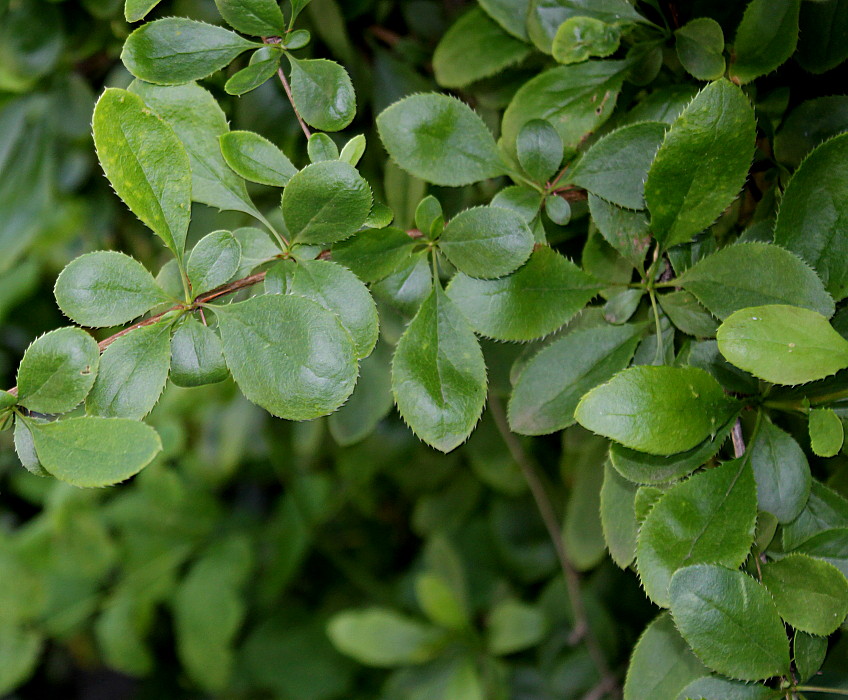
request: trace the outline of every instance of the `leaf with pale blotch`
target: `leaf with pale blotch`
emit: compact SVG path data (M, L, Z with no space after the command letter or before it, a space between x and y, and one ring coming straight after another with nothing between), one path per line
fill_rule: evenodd
M569 18L559 26L552 42L551 51L554 58L557 62L564 64L580 63L592 57L607 57L614 53L620 44L622 29L618 23L608 23L592 17L582 16L575 16Z
M788 434L767 420L763 420L753 443L749 445L750 459L757 487L758 508L775 516L780 523L785 524L795 519L804 507L810 494L811 480L810 468L807 459L798 443Z

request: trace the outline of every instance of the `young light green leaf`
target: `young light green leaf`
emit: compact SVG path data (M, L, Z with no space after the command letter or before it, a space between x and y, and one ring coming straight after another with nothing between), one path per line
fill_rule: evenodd
M288 229L292 235L292 240L305 244L322 244L336 242L347 238L362 227L371 209L372 201L370 186L351 165L338 161L325 161L309 165L292 177L283 194L282 211Z
M45 641L41 632L5 619L0 626L0 693L6 694L14 692L16 688L24 684L32 675L38 663Z
M848 342L834 330L823 315L811 310L785 305L772 305L743 309L736 312L727 318L717 331L718 347L724 357L732 364L762 379L777 384L790 385L806 383L827 377L848 366Z
M171 338L170 349L171 354L170 365L170 378L176 386L191 387L221 382L229 376L229 371L223 357L222 344L217 334L213 330L190 317L178 328Z
M502 175L505 171L492 134L478 115L462 102L449 96L430 93L413 95L397 102L382 112L376 119L380 137L390 156L402 169L426 181L445 186L459 186Z
M204 78L227 65L240 54L251 48L260 48L261 44L249 41L229 30L186 18L169 17L145 24L134 31L125 41L121 58L130 73L146 82L165 85L177 85Z
M672 618L667 612L663 612L650 623L635 645L630 661L624 686L624 700L657 700L661 698L675 698L678 692L692 681L703 675L707 670L694 655L675 628Z
M297 171L291 162L279 148L260 135L246 131L234 131L220 135L221 153L228 166L237 174L249 181L276 187L285 187Z
M842 573L831 564L803 554L790 554L784 558L764 564L761 568L763 585L769 590L781 616L787 623L796 629L813 634L824 636L832 634L842 623L848 615L848 581Z
M187 274L192 287L192 293L196 297L203 293L211 290L231 280L239 267L241 256L241 247L237 239L228 231L217 231L206 235L197 243L190 253L186 268Z
M783 196L775 228L775 242L798 255L815 268L831 295L838 301L848 295L848 269L838 262L848 256L848 237L843 235L844 222L848 220L848 205L841 194L848 185L848 134L843 134L825 142L810 153L792 177Z
M380 608L370 608L358 611L350 610L339 613L330 619L327 628L327 634L338 650L365 665L387 668L422 663L431 659L438 654L445 641L445 632L403 616L392 610Z
M744 184L752 158L755 139L755 120L753 110L747 98L738 86L723 79L710 84L699 93L673 123L650 168L645 186L645 197L652 219L652 226L655 237L665 247L686 242L713 222L738 194ZM711 168L700 167L703 162L711 162Z
M339 160L346 162L355 167L365 152L367 142L364 134L358 134L349 140L343 147L339 155Z
M716 432L739 408L738 403L726 395L716 380L705 371L691 367L639 366L622 371L605 384L595 388L582 398L575 411L575 419L584 427L633 449L657 455L670 455L691 449Z
M49 414L69 412L84 400L95 380L100 357L97 343L90 335L78 328L65 327L49 332L38 338L27 348L18 370L18 403L32 411Z
M725 319L734 312L744 308L772 304L789 304L810 309L828 317L832 315L834 308L833 300L816 274L799 258L779 246L758 242L748 242L728 246L698 261L678 278L679 285L692 293L717 317Z
M526 43L514 38L505 32L479 8L474 7L453 24L442 37L433 54L433 68L438 85L449 88L460 88L482 79L495 75L510 66L520 62L530 53L531 49Z
M671 488L648 513L639 532L636 559L641 580L646 592L655 603L666 608L670 604L669 584L675 571L689 565L708 562L735 568L744 563L753 542L757 513L756 489L752 472L747 460L737 459L697 474Z
M266 294L292 294L308 298L335 314L353 339L357 357L361 359L368 356L376 344L379 332L376 306L364 284L351 272L341 265L325 260L311 260L302 262L282 261L270 269L265 279Z
M682 569L675 574L670 585L671 611L676 627L701 661L714 670L730 677L742 680L757 680L790 672L789 647L784 628L773 601L764 587L745 573L710 564L701 564Z
M844 440L844 429L840 419L833 409L826 408L811 410L809 414L809 431L811 447L815 454L824 457L832 457L838 454L842 447Z
M309 420L336 410L352 393L356 381L357 366L353 341L336 316L312 300L292 295L264 295L226 306L214 307L218 317L225 358L236 382L247 398L276 416L290 420Z
M37 476L46 477L50 475L41 464L36 453L33 439L29 428L25 420L20 418L15 420L13 438L15 451L21 463L28 471Z
M815 148L830 138L844 132L848 123L848 95L831 95L805 101L791 111L781 125L774 138L774 149L776 160L792 169L796 169Z
M569 18L559 26L552 42L551 51L554 58L557 62L564 64L580 63L591 57L607 57L614 53L618 48L621 38L621 27L617 24L610 24L595 18L586 16L575 16Z
M149 271L133 258L117 251L96 251L76 258L64 268L56 280L54 292L59 309L73 321L83 326L94 327L119 325L138 317L156 305L168 300L167 295L156 283Z
M282 45L288 50L295 50L306 47L311 40L311 34L309 30L303 29L297 29L281 37L283 41Z
M245 94L259 87L276 75L280 63L281 55L276 52L263 60L251 61L249 65L232 75L227 81L224 88L228 94L238 96ZM259 55L259 51L253 55Z
M436 624L447 629L456 630L461 630L469 626L469 617L464 605L450 585L441 575L426 571L415 577L415 594L420 606L429 619Z
M339 160L339 150L335 143L327 134L320 132L315 132L309 138L307 144L307 151L311 162L314 163L331 160Z
M524 124L518 134L516 145L516 152L519 163L526 173L537 182L543 184L556 173L563 159L563 145L562 140L555 128L548 121L541 119L534 119Z
M603 285L585 273L573 263L546 246L535 249L524 265L508 276L495 280L480 280L461 273L456 275L448 287L447 293L479 334L500 340L524 341L542 337L556 330L566 323L592 299Z
M630 209L644 209L644 184L652 161L665 135L666 125L658 122L643 122L623 127L605 136L592 145L566 177L565 181L579 186L611 203Z
M504 114L502 125L502 136L504 145L508 151L514 153L517 137L525 123L535 119L547 119L558 132L566 148L575 148L588 132L594 131L610 116L615 106L616 99L627 70L627 63L620 61L596 61L570 66L563 66L547 70L524 84L516 93Z
M733 48L733 60L730 67L730 75L739 84L747 83L778 68L794 53L798 41L799 27L799 15L801 0L752 0L748 5L735 36Z
M56 478L79 487L100 487L114 484L127 479L146 467L161 449L160 439L155 430L141 422L123 418L109 418L88 416L55 421L50 423L28 422L39 460L45 469Z
M795 440L788 434L768 421L764 419L754 442L749 446L751 463L757 486L757 499L759 509L775 516L780 523L787 523L795 519L804 507L810 494L811 478L809 465L803 452Z
M419 438L442 452L449 452L466 439L479 419L486 397L486 369L481 349L472 330L457 308L437 283L405 331L397 345L392 366L392 388L400 414Z
M318 129L326 131L338 131L349 125L356 113L356 98L353 86L349 76L344 68L336 62L324 59L313 59L295 60L290 54L286 54L291 66L291 89L293 99L299 113L306 123Z
M158 5L161 0L125 0L124 14L126 21L131 23L139 21L145 17L150 11Z
M279 6L277 0L215 0L216 5L223 19L235 29L240 32L250 35L263 37L268 36L281 36L285 34L287 25Z
M604 468L604 478L600 496L600 515L605 542L611 558L622 570L628 567L635 561L638 527L634 506L637 485L623 478L607 461Z
M94 141L100 163L106 175L116 192L138 218L158 235L178 258L182 258L191 209L192 174L189 158L182 144L170 126L147 107L140 97L121 89L107 88L95 106L93 121Z
M530 39L542 52L551 53L553 40L559 27L572 17L590 17L608 23L628 23L646 21L627 0L531 0L525 19Z
M533 234L519 215L507 209L491 206L483 206L465 210L449 221L439 241L439 248L460 271L472 277L488 279L502 277L512 272L528 259L534 247Z
M527 363L518 378L508 405L510 426L516 432L527 435L549 434L574 424L574 411L581 397L592 388L608 380L628 365L644 328L640 325L604 326L571 332L545 347Z
M86 409L89 414L107 417L119 417L140 420L155 406L165 386L170 364L170 326L166 323L158 323L136 329L114 341L103 353L97 378L91 391L86 400Z
M542 612L535 607L516 599L506 599L495 607L491 612L488 619L487 644L489 652L495 655L506 655L518 652L534 646L541 642L547 630L548 624Z
M334 245L332 249L333 260L347 267L363 281L367 283L376 282L387 277L398 269L411 255L416 240L397 227L362 231L351 237Z
M725 60L723 55L724 45L724 36L721 26L714 19L707 17L697 17L675 31L675 44L677 55L682 65L691 75L700 80L717 80L725 73Z

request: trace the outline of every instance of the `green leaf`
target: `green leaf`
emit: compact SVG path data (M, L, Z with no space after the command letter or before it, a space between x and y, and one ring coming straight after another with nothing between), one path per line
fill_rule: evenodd
M841 571L844 576L848 577L848 528L843 527L825 530L808 539L796 548L794 552L803 553L821 559L831 564Z
M142 25L126 38L121 56L123 63L134 76L149 83L165 85L177 85L204 78L226 66L239 55L250 48L260 48L261 44L247 40L229 30L186 18L169 17Z
M549 434L575 423L574 411L581 397L594 387L608 380L628 365L644 329L644 325L603 326L575 331L546 346L527 363L518 378L508 405L510 426L516 432L527 435Z
M798 41L799 27L799 15L801 0L752 0L747 7L734 39L733 52L733 61L730 68L730 74L737 83L747 83L778 68L794 53Z
M803 3L799 20L799 40L797 54L797 61L807 71L818 74L828 71L840 64L848 57L848 44L841 40L848 28L848 7L843 0L836 0L831 2L813 2Z
M627 0L531 0L526 19L529 35L535 45L544 53L551 53L553 40L559 27L571 17L590 17L608 23L627 23L645 21L642 17Z
M444 632L402 615L392 610L381 608L369 608L357 611L351 610L338 613L331 618L327 627L327 635L338 650L365 665L387 668L423 663L435 657L443 645Z
M675 698L678 692L691 682L704 674L706 669L693 654L676 629L669 614L664 611L650 623L635 645L630 661L624 686L624 700L659 700L659 698Z
M155 406L165 386L170 364L170 326L166 323L158 323L138 328L120 337L107 347L102 356L99 371L93 387L86 400L86 409L89 414L108 417L120 417L140 420Z
M225 21L238 31L250 35L263 37L268 36L281 36L285 34L287 26L277 0L215 0L218 10Z
M468 627L469 623L468 613L464 605L444 577L431 572L425 572L415 577L415 594L420 606L429 619L439 626L453 630L461 630Z
M801 448L791 436L767 420L762 420L759 431L753 443L749 446L751 463L757 486L757 499L759 509L774 515L780 523L787 523L795 519L804 507L810 494L811 477L809 465Z
M28 422L39 460L45 469L56 478L79 487L100 487L114 484L127 479L137 473L149 463L161 449L161 443L155 430L141 422L123 418L111 418L87 416L56 421L49 423Z
M848 615L848 581L840 571L830 564L803 554L791 554L782 559L764 564L761 568L763 585L768 589L781 616L792 627L811 634L826 636L836 631Z
M352 392L356 381L357 366L353 341L336 316L312 300L292 295L264 295L226 306L214 307L218 317L225 358L236 382L247 398L276 416L290 420L309 420L332 412L342 405Z
M311 260L299 262L282 261L270 269L265 279L265 291L272 294L291 294L311 299L337 316L342 325L349 333L353 340L357 357L361 359L369 355L376 344L379 332L377 310L374 302L364 284L351 272L341 265L325 260Z
M670 604L669 585L676 570L693 564L712 563L735 568L744 563L753 542L757 515L756 491L753 474L746 459L736 459L699 473L672 487L649 512L640 529L637 548L637 565L644 590L656 604L666 607Z
M359 134L349 140L342 149L338 157L341 161L346 162L355 167L364 154L367 146L367 141L364 134ZM391 219L385 224L390 224Z
M280 63L281 55L277 52L270 52L270 58L254 60L255 56L267 55L260 48L251 58L250 64L231 76L227 81L224 87L227 94L238 96L245 94L259 87L276 75Z
M640 366L622 371L605 384L595 388L582 398L575 411L575 419L584 427L633 449L658 455L670 455L691 449L716 432L739 408L738 403L726 395L714 378L702 370L690 367Z
M58 306L65 315L78 324L89 327L112 326L125 323L141 315L156 305L169 299L156 283L149 271L133 258L116 251L96 251L76 258L64 268L56 280L54 292Z
M810 309L828 317L833 314L833 301L816 274L798 257L778 246L759 242L748 242L728 246L701 260L684 272L675 282L691 292L716 316L722 319L743 308L773 304L789 304Z
M228 231L215 231L203 237L195 246L190 253L186 268L187 274L192 287L192 292L195 297L220 286L231 280L238 269L241 257L241 247L237 239Z
M843 233L848 217L848 207L842 195L848 185L848 133L831 139L816 148L803 162L790 181L782 198L775 229L775 242L798 255L815 268L831 295L838 301L848 296L848 270L839 261L848 255L848 238Z
M292 97L299 113L307 124L324 131L338 131L349 125L356 113L356 98L352 82L345 69L337 63L326 59L312 59L296 60L287 53L291 68L291 87Z
M190 317L176 330L171 339L170 379L178 386L187 387L198 386L220 382L229 377L229 371L224 360L221 341L215 332L195 319Z
M106 175L116 192L138 218L158 235L178 258L182 258L191 210L192 176L189 158L182 144L173 130L165 121L150 111L140 97L121 89L107 88L97 103L93 118L94 141L99 161Z
M404 170L426 181L445 186L459 186L502 175L505 171L492 134L479 116L464 103L446 95L430 93L413 95L391 105L378 116L376 122L380 137L391 158Z
M809 432L812 450L816 455L824 457L832 457L837 455L841 449L844 441L844 430L840 418L832 408L812 409L809 414Z
M563 64L581 63L591 57L608 57L618 49L621 37L621 27L617 24L610 24L592 17L582 16L575 16L569 18L559 26L552 42L551 53L556 61Z
M534 237L527 225L519 215L507 209L491 206L483 206L465 210L449 221L439 241L439 250L462 272L473 277L488 279L502 277L514 271L528 259L534 247Z
M647 484L662 484L674 481L690 473L701 466L718 452L731 432L735 419L731 419L712 436L707 437L703 442L690 450L669 456L658 456L632 450L617 443L612 443L610 447L610 457L612 465L625 478L636 483Z
M518 135L527 122L537 119L545 119L551 123L559 134L566 148L575 148L589 132L594 131L609 118L615 106L618 93L626 73L627 65L620 61L592 61L577 65L556 67L543 72L526 83L518 90L504 113L502 125L502 139L507 151L514 152Z
M486 397L486 368L481 350L473 331L454 304L437 284L424 302L398 342L392 365L392 387L399 413L419 438L442 452L449 452L466 439L479 419Z
M309 137L307 144L307 152L312 163L331 160L339 160L339 151L334 141L326 133L316 132Z
M723 55L724 45L724 36L720 25L714 19L707 17L699 17L690 21L674 32L676 41L675 43L677 55L682 65L691 75L700 80L718 80L725 72L725 60Z
M774 697L775 691L764 685L743 683L716 676L707 676L694 681L685 687L677 697L677 700L769 700Z
M481 0L480 5L484 11L502 27L507 32L523 41L528 41L526 26L527 16L530 0Z
M821 667L827 653L828 643L827 639L796 630L793 637L793 658L799 679L802 683L812 677Z
M334 245L332 249L333 260L347 267L363 281L367 283L375 282L385 278L397 270L410 256L415 245L415 240L398 228L385 228L362 231L354 236Z
M755 139L755 120L753 110L747 98L738 86L723 79L706 86L673 123L650 168L645 186L645 197L651 216L654 235L665 248L687 242L696 234L710 225L736 197L744 184L752 158ZM711 167L699 167L708 161Z
M675 326L686 334L701 338L714 338L719 322L697 301L696 297L688 292L682 290L659 296L658 300L663 310Z
M370 186L351 165L338 161L325 161L309 165L292 177L283 194L282 211L288 229L297 242L307 244L313 243L318 244L333 243L347 238L362 227L370 212L372 203Z
M292 22L297 18L302 11L312 0L291 0L292 10Z
M563 144L558 132L548 121L541 119L534 119L524 124L518 134L516 145L517 156L519 163L526 173L535 181L543 184L556 173L563 159Z
M126 0L124 11L126 22L136 22L142 19L154 8L158 5L161 0Z
M445 227L445 219L442 207L440 203L436 197L430 195L421 200L415 210L415 225L424 236L429 239L434 240L441 236Z
M848 96L842 95L820 97L803 102L785 118L774 138L774 149L777 160L791 168L797 168L811 151L828 139L845 131L848 124Z
M448 295L479 334L500 340L530 340L544 336L556 330L566 323L596 295L602 286L573 263L546 246L535 249L524 265L508 276L495 280L480 280L461 273L456 275L447 288Z
M670 587L672 615L677 628L698 657L708 666L719 673L741 680L757 680L789 672L789 647L784 628L774 604L765 588L746 574L710 564L701 564L683 569L675 574Z
M814 479L811 485L810 496L805 507L794 521L782 527L782 536L783 550L788 551L793 550L806 541L825 530L848 528L848 501L835 491Z
M631 211L613 204L590 193L588 198L590 214L593 222L603 237L616 251L636 268L643 270L646 254L651 242L650 227L645 213L640 211Z
M563 226L569 223L571 219L571 207L567 200L560 196L551 194L545 198L545 212L549 219L554 223Z
M794 306L770 305L739 310L728 317L717 331L718 347L724 357L732 364L762 379L776 384L795 385L822 379L848 366L848 341L841 337L821 314Z
M441 38L433 54L433 68L437 83L443 87L458 88L499 73L506 68L520 62L530 53L531 49L527 44L507 34L479 8L474 7L453 24Z
M538 644L543 640L548 627L547 622L542 612L535 607L515 599L506 599L493 608L489 615L487 623L487 645L489 652L495 655L506 655L525 650Z
M567 176L565 181L575 184L616 205L631 209L644 209L644 184L652 161L665 135L666 125L658 122L643 122L623 127L605 136L593 144Z
M401 264L396 271L378 282L372 285L371 290L375 297L388 302L404 314L410 316L414 315L420 306L430 293L433 285L433 278L426 251L421 251L408 257L405 263Z
M241 260L239 268L234 277L239 278L246 276L261 264L268 262L281 253L277 243L272 240L267 232L256 228L248 227L242 227L232 232L241 245Z
M15 451L21 463L28 471L37 476L46 477L51 475L43 467L38 458L31 433L24 419L19 418L15 420L13 438Z
M611 558L622 570L628 567L635 561L638 527L634 506L637 486L624 478L606 461L604 468L604 478L600 496L600 515L605 542Z
M91 389L98 371L99 349L96 341L82 329L67 327L49 332L38 338L27 348L18 370L18 403L32 411L49 414L68 412L82 402Z
M224 160L232 170L246 180L276 187L285 187L297 171L285 154L272 143L260 135L246 131L233 131L220 136L220 147Z
M226 116L211 93L195 84L172 87L164 87L135 81L129 88L171 126L185 148L190 160L192 179L192 199L219 209L241 211L259 218L259 213L249 197L244 183L226 164L220 150L219 139L230 130Z
M44 643L41 633L18 625L13 622L5 621L0 624L0 693L6 694L12 692L26 681L35 671Z
M565 514L562 536L565 549L575 569L582 572L594 569L604 559L606 546L600 515L601 505L601 492L604 476L602 464L606 461L603 456L607 450L607 441L588 434L582 428L573 428L564 434L561 461L561 470L564 480L569 483L569 492L565 507Z

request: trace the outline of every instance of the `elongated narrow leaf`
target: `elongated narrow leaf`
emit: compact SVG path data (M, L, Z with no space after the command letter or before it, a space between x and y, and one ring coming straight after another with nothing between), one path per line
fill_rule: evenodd
M789 672L789 651L787 637L776 608L765 588L745 573L709 564L702 564L681 569L674 577L670 586L672 615L677 628L698 657L709 667L725 675L742 680L759 680Z
M645 197L651 216L654 236L666 247L685 242L712 223L738 194L744 184L753 154L755 135L755 121L752 107L740 88L725 80L720 80L709 85L700 92L673 123L650 168L645 186ZM709 162L711 167L703 167L704 162Z
M640 529L637 548L637 565L643 586L653 601L662 606L669 606L669 584L675 571L689 565L701 563L714 563L736 568L746 559L753 541L757 512L756 490L752 472L747 460L738 459L726 462L719 467L699 473L669 490L651 510Z
M436 285L402 336L397 346L392 366L392 387L400 414L418 436L432 446L444 452L454 449L468 437L480 417L486 397L486 368L478 341L466 320L440 287Z
M795 385L822 379L848 366L848 342L834 330L825 317L816 312L792 306L773 305L742 309L729 316L717 331L718 347L724 357L732 364L760 378L776 384Z
M526 263L510 275L494 280L480 280L461 273L455 276L447 290L448 295L456 304L479 334L501 340L529 340L541 337L556 330L566 323L596 295L603 286L572 263L545 245L535 249Z
M658 455L669 455L691 449L718 430L738 408L738 403L726 395L716 380L702 370L690 367L639 366L621 372L608 382L592 390L582 398L575 411L575 418L584 427L633 449Z
M45 469L58 479L80 487L102 487L123 481L137 473L149 463L161 449L160 438L152 428L141 422L124 418L78 417L47 423L28 422L38 457Z
M251 63L231 76L225 84L225 90L228 94L239 96L256 89L275 76L279 68L281 56L276 52L271 54L269 58L258 60L251 59ZM263 55L261 49L253 55Z
M220 138L220 148L225 161L235 173L252 182L278 187L285 187L289 181L297 172L291 162L279 148L269 141L257 134L246 131L235 131L222 134Z
M352 393L356 381L357 366L353 341L336 316L312 300L292 295L265 295L227 306L216 307L226 361L237 383L247 398L278 417L294 420L309 420L336 410Z
M192 250L187 263L186 270L192 287L192 291L195 297L224 284L232 279L239 267L241 256L241 247L237 239L228 231L217 231L206 235L198 242Z
M94 382L97 374L100 355L96 341L88 334L78 328L60 328L38 338L27 348L18 370L18 402L28 409L41 413L63 413L71 410L84 400Z
M147 82L165 85L178 85L201 79L224 67L244 51L262 45L247 40L235 33L224 28L185 18L169 17L142 25L127 38L120 57L131 74Z
M618 326L605 326L572 332L544 348L527 363L516 382L509 404L509 422L515 432L530 435L547 434L564 428L574 423L574 411L581 397L591 389L606 381L628 365L644 328L637 325Z
M763 420L755 440L749 447L751 463L757 486L757 497L759 509L774 515L780 523L787 523L796 518L806 504L810 492L811 480L810 468L805 455L796 441L788 434L768 421Z
M262 37L267 36L282 36L286 31L286 23L277 0L216 0L216 5L224 20L235 29L246 34Z
M600 515L604 538L610 556L617 565L623 569L628 567L635 561L638 527L634 505L637 486L624 478L606 461L604 469L604 478L600 496Z
M747 83L778 68L794 53L798 40L799 28L798 24L801 0L753 0L748 4L733 43L733 60L729 73L741 84Z
M377 117L377 126L380 137L390 156L402 169L426 181L445 186L459 186L502 175L504 171L494 138L480 117L461 101L445 95L433 94L418 94L406 98L390 106Z
M100 98L94 110L93 125L94 141L100 163L107 177L117 193L135 215L158 235L178 258L182 258L191 209L192 174L189 158L182 144L170 126L147 107L140 97L122 89L108 88Z
M520 165L535 182L544 183L550 178L554 176L562 163L564 151L562 140L559 134L550 122L542 119L536 119L528 122L522 127L518 135L516 146L517 157Z
M139 420L152 410L164 389L170 365L170 327L164 322L136 329L114 341L103 353L97 378L85 404L89 414L110 417L121 417Z
M193 318L189 318L176 330L171 339L170 377L174 384L185 387L197 386L220 382L229 377L229 371L224 360L221 341L214 331Z
M350 77L342 66L332 61L324 59L314 59L296 60L287 53L291 66L291 87L292 97L300 115L311 126L326 131L338 131L349 125L356 113L356 97Z

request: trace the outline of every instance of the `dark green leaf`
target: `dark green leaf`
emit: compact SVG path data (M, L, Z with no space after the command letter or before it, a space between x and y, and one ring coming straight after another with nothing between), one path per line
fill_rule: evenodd
M797 168L809 153L824 141L845 131L848 127L848 96L837 95L821 97L806 101L794 109L784 121L774 138L774 149L777 159L791 168Z
M806 70L817 74L826 72L843 62L848 56L848 44L843 39L848 28L848 3L844 0L833 0L825 2L808 2L802 4L799 22L799 41L796 61Z
M349 76L343 67L337 63L326 59L312 59L296 60L287 53L291 66L291 89L294 102L301 116L307 124L325 131L338 131L349 125L356 113L356 98L353 86Z
M252 182L278 187L285 187L297 171L284 153L271 142L255 133L246 131L235 131L223 134L220 138L220 148L227 165L240 176Z
M621 27L617 24L610 24L592 17L579 16L569 18L559 26L552 42L551 53L556 61L563 64L581 63L591 57L608 57L618 49L621 37Z
M272 55L268 58L251 62L247 67L243 68L229 78L225 85L225 90L228 94L239 96L256 89L275 76L279 67L281 57L278 53Z
M675 31L676 49L679 60L685 69L698 80L716 80L724 74L725 68L725 60L723 55L724 45L724 36L720 25L715 20L708 17L697 17Z
M239 267L241 256L241 247L237 239L228 231L217 231L206 235L197 243L190 253L186 269L193 293L195 297L226 283L232 279Z
M795 549L795 552L807 554L830 563L841 571L844 576L848 577L848 528L836 528L823 531L808 539Z
M782 538L784 550L789 551L794 549L820 532L831 529L848 528L848 501L835 491L814 479L811 485L810 495L805 507L794 521L782 527Z
M686 333L701 338L714 338L719 323L704 307L700 305L695 297L688 292L682 290L659 296L659 302L663 310L676 327Z
M591 217L604 239L623 257L635 267L643 269L646 254L651 242L650 227L645 213L640 211L631 211L608 202L590 193L588 200Z
M730 68L730 75L739 83L747 83L778 68L794 53L798 39L799 29L798 25L801 0L752 0L748 5L735 36L733 48L733 61Z
M127 22L137 22L144 18L161 0L126 0L124 13Z
M753 444L749 446L751 463L757 486L757 499L759 509L774 515L780 523L787 523L796 518L806 504L810 491L811 478L809 465L803 451L793 438L767 420L762 420L759 431Z
M796 630L793 637L793 658L799 679L802 683L812 677L820 668L827 654L828 642L826 638L813 635Z
M340 409L329 416L328 425L333 438L341 445L345 446L354 444L362 440L372 433L381 419L385 417L393 407L393 400L391 388L391 354L384 344L378 344L372 354L361 362L359 376L356 387L350 398Z
M215 332L195 319L190 317L176 330L171 339L170 379L178 386L187 387L198 386L220 382L229 377L229 371L224 360L221 341Z
M842 447L844 440L844 431L842 423L838 415L831 408L812 409L809 414L809 433L812 450L817 455L824 457L832 457L838 454Z
M68 412L82 402L91 389L98 371L99 349L95 340L81 329L67 327L52 331L38 338L27 348L18 370L18 402L29 410L47 414Z
M215 0L217 8L225 21L238 31L246 34L263 37L268 36L280 36L286 33L286 22L276 0Z
M354 236L334 245L332 249L333 260L347 267L362 280L367 283L375 282L385 278L397 270L411 255L415 240L398 228L384 228L361 231Z
M606 547L600 515L601 505L601 491L604 478L604 465L607 446L606 440L589 435L581 428L573 428L564 434L561 464L564 477L570 486L565 508L565 515L562 533L564 545L573 566L579 571L587 571L595 568L604 558Z
M638 527L634 505L637 486L624 478L606 461L604 469L604 480L600 495L600 514L604 537L610 556L617 565L623 569L628 567L635 561Z
M410 256L389 276L372 285L371 289L375 297L385 300L406 315L414 315L431 290L433 277L426 253L422 251Z
M558 132L548 121L541 119L533 119L524 124L518 134L516 145L516 150L518 161L527 174L536 181L543 184L556 173L563 159L563 144Z

